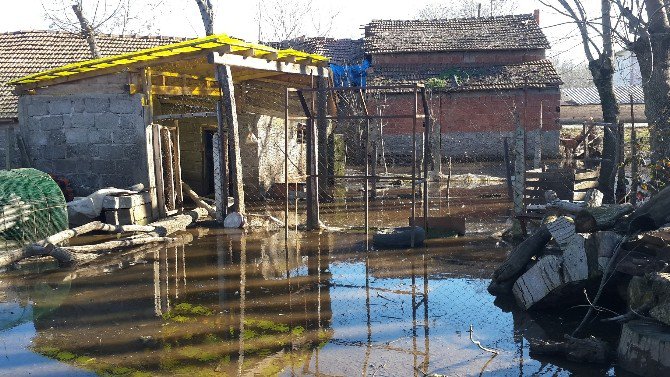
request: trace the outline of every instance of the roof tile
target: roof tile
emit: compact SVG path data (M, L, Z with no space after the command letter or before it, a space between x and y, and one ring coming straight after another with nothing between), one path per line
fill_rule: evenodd
M365 52L369 54L383 53L448 51L499 50L508 50L545 49L550 47L546 37L537 23L533 15L512 15L493 17L423 20L375 20L365 26Z

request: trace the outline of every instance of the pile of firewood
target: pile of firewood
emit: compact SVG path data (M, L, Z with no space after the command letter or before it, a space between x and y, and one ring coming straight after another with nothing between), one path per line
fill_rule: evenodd
M618 354L627 369L642 368L635 362L644 354L646 366L651 363L666 373L670 367L661 358L656 365L652 362L660 357L670 361L670 326L670 306L670 274L665 273L670 261L670 228L663 228L670 224L670 186L637 208L629 204L602 205L602 193L596 190L589 191L584 202L570 202L557 199L551 191L547 192L544 219L534 232L513 250L503 264L495 270L488 291L494 295L512 294L521 308L528 310L586 301L584 290L591 292L589 313L571 336L579 334L587 323L607 285L630 281L629 297L625 297L630 306L630 312L611 320L622 322L634 321L625 325ZM653 367L645 366L646 375L659 375Z

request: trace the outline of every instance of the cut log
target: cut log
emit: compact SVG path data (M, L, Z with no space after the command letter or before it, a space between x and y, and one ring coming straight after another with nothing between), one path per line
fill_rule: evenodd
M618 363L623 369L641 376L652 377L670 376L670 328L653 322L640 320L636 320L624 324L617 351L618 359Z
M595 275L597 260L594 254L590 259L586 252L584 236L576 233L571 219L567 217L560 217L552 222L546 224L548 230L562 249L562 256L555 256L551 255L543 257L517 280L514 285L512 291L519 305L526 309L530 308L551 296L557 297L568 292L577 292L586 285L590 277Z
M591 363L606 363L612 353L608 343L594 337L582 339L571 337L566 335L566 340L561 342L550 342L539 340L530 340L530 351L531 355L542 355L563 356L568 360L582 363L586 362Z
M626 215L632 212L634 208L628 203L625 204L604 206L593 208L588 208L578 213L575 218L575 223L578 233L588 233L600 230L611 230L619 220Z
M634 308L638 307L649 306L649 316L667 325L670 325L670 273L651 273L644 276L636 276L631 279L628 290L629 302L630 307Z
M595 242L598 259L598 267L600 271L604 271L613 255L614 252L617 246L622 240L624 236L612 231L601 231L594 234L593 238Z
M572 282L584 280L589 277L589 271L587 257L585 247L585 237L575 232L575 226L571 219L567 217L560 217L554 221L547 224L547 227L563 252L563 273L565 282Z
M517 279L512 288L512 292L518 304L525 309L529 309L552 292L564 284L563 277L561 273L562 261L562 257L553 255L542 257L542 258L525 273Z
M600 191L596 189L591 189L587 191L585 195L584 200L586 207L591 208L601 207L603 204L604 194Z
M514 279L521 274L525 270L526 266L534 256L539 255L551 238L551 235L546 225L542 225L529 237L520 244L512 251L503 264L494 271L493 280L497 282L501 282Z

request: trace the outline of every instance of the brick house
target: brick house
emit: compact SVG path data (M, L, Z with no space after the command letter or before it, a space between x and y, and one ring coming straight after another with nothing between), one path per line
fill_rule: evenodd
M430 105L441 136L440 144L444 156L479 159L500 158L503 152L503 137L511 136L514 126L513 108L517 109L522 124L529 133L528 140L532 140L542 124L543 155L556 156L559 150L560 78L545 54L549 44L539 25L539 12L533 14L478 18L427 20L376 20L365 26L364 50L373 65L368 75L368 86L424 83L431 88ZM406 119L385 122L383 131L386 153L408 153L411 149L412 120ZM414 95L409 93L391 93L373 103L386 114L407 113L407 109L413 109ZM530 142L527 153L533 153L534 147Z

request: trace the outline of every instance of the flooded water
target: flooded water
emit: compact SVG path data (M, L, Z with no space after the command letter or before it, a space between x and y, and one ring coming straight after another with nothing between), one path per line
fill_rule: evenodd
M191 242L179 247L146 247L143 251L107 257L106 262L75 270L35 273L35 265L0 275L0 375L77 376L93 375L130 376L423 376L427 375L470 376L488 375L497 376L611 376L624 374L611 365L592 366L529 356L528 339L536 337L560 339L561 334L574 328L584 312L568 308L548 313L531 314L518 310L514 303L497 301L486 290L491 272L505 257L510 248L489 234L492 230L504 227L504 206L492 211L478 217L471 213L472 234L465 237L427 241L426 247L409 250L369 250L364 234L352 232L291 233L286 244L283 232L259 232L247 234L214 229L195 229L184 235ZM324 219L358 224L361 219L357 203L324 205ZM479 348L471 339L500 352L496 356ZM620 329L615 326L601 330L610 339ZM481 194L481 201L496 201L494 196ZM474 207L455 204L454 212ZM381 213L372 217L385 221Z

